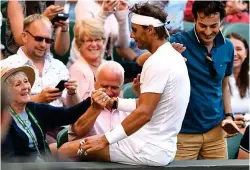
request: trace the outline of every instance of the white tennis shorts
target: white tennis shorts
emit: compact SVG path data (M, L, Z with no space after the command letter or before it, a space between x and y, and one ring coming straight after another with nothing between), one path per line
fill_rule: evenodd
M132 136L129 137L113 144L109 146L110 158L111 162L116 162L126 164L137 165L158 166L165 166L172 162L175 156L175 153L170 152L155 145L146 142L141 139L138 140L138 137L136 140L131 138Z

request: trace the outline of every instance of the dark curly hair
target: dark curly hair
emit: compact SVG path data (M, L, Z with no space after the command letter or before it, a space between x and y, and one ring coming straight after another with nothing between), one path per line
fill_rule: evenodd
M227 38L233 38L239 40L243 43L245 48L247 52L247 56L241 66L240 72L236 80L236 85L238 88L239 89L241 98L245 97L247 92L247 90L249 87L249 55L249 47L246 39L241 35L237 33L233 32L231 33L226 35Z
M192 13L195 19L197 19L198 15L198 13L203 12L205 16L210 16L212 14L219 12L220 14L220 20L222 21L224 18L226 14L225 7L224 3L221 1L216 0L210 1L201 1L195 0L192 7Z
M152 17L160 20L161 22L166 23L167 21L167 14L163 9L163 8L157 5L155 5L151 4L147 2L145 3L140 3L136 4L130 9L132 13L135 13L141 15ZM157 35L160 40L169 38L167 34L164 26L159 26L161 27L156 27L154 28ZM145 28L147 28L147 26L142 26Z

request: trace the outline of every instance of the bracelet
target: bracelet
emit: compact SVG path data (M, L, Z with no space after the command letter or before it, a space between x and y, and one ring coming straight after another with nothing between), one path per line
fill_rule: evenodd
M105 133L105 136L107 140L110 143L108 144L112 144L117 142L127 137L127 135L124 130L123 126L120 124L118 125L113 129L109 132Z

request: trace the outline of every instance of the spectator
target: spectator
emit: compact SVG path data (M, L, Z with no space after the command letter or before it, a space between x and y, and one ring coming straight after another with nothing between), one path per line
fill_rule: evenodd
M129 42L130 38L129 38L128 15L128 10L127 3L123 0L119 1L117 0L113 1L95 0L90 0L86 1L82 0L77 2L75 9L76 22L77 21L89 18L95 18L99 20L103 23L105 32L105 36L104 49L102 56L106 59L111 59L114 45L116 44L117 47L129 47ZM75 40L73 40L72 45L69 61L67 65L68 68L81 56L75 43Z
M67 69L64 64L60 61L53 58L52 54L49 52L50 46L53 40L51 37L52 35L52 24L48 18L38 14L34 14L27 17L24 21L24 30L22 34L22 39L24 43L24 46L19 48L17 54L11 56L4 60L0 61L1 68L12 66L17 66L28 65L32 66L35 70L36 74L36 80L31 92L32 96L32 101L36 102L45 103L49 103L52 105L57 106L70 105L71 101L79 102L78 97L75 93L76 87L76 81L72 80L65 84L68 93L62 96L62 92L58 91L60 90L54 87L62 80L69 80L69 73Z
M230 39L234 46L234 66L233 75L229 77L229 81L231 96L231 101L232 111L235 115L235 121L239 128L245 128L247 117L249 120L250 114L250 109L249 105L250 101L249 92L249 47L247 41L244 37L237 33L231 33L225 36Z
M242 139L241 140L239 151L238 155L238 159L248 159L248 161L250 157L249 150L249 126L247 126L246 130Z
M107 108L117 108L118 102L118 110L132 112L126 118L111 131L101 135L97 135L85 138L81 141L79 147L79 141L73 141L75 147L70 148L76 153L79 148L82 159L90 160L107 161L116 162L128 164L156 166L164 166L168 164L173 160L176 150L177 135L181 127L181 125L189 99L190 90L190 86L187 69L182 56L177 51L172 48L171 44L167 42L168 34L165 25L167 21L165 12L156 6L147 3L139 5L137 3L132 10L132 30L131 37L135 39L139 48L148 50L153 54L143 66L140 82L141 93L137 103L135 99L120 99L114 98L108 102ZM91 98L94 100L102 101L104 94Z
M227 24L232 23L244 23L248 24L249 22L249 15L247 11L245 11L247 8L247 4L245 3L241 0L228 0L226 3L226 14L225 21Z
M70 124L76 121L88 108L91 104L91 99L89 98L83 101L77 105L67 108L61 107L54 107L46 104L42 104L34 103L30 102L30 94L31 88L34 83L35 79L35 72L31 67L27 66L21 66L23 67L12 68L14 67L5 68L1 70L1 81L4 86L8 88L6 90L10 99L9 110L11 115L13 119L10 129L5 141L1 146L1 150L2 160L10 162L45 161L49 159L50 151L47 145L44 134L45 134L47 130L57 126Z
M22 41L24 42L24 46L19 48L17 54L11 56L4 60L0 61L1 68L12 66L20 66L27 65L32 66L35 70L36 76L36 80L33 87L31 91L32 96L31 101L35 102L44 103L48 103L54 106L69 106L77 103L80 101L79 97L76 92L77 84L75 80L69 79L69 73L66 67L62 62L58 60L53 58L52 54L49 52L50 46L53 40L51 37L52 35L52 25L49 19L39 14L35 14L27 17L24 21L24 30L22 34ZM62 92L57 88L55 88L61 80L69 80L65 85L66 89ZM49 134L54 138L47 138L49 143L57 142L55 140L57 133L57 131Z
M239 130L233 120L233 115L231 110L230 93L228 82L228 76L232 75L234 58L234 49L232 44L229 39L225 39L220 31L220 24L225 15L225 7L221 1L194 1L192 11L194 18L195 28L187 32L178 33L170 37L170 42L177 42L182 44L187 48L182 54L187 60L186 62L191 84L191 94L188 106L181 130L178 136L176 160L207 159L227 159L227 147L224 129L227 133L232 134L236 133Z
M105 34L102 22L98 20L93 18L88 19L80 20L75 24L74 31L75 43L79 52L80 52L81 57L71 66L69 70L71 78L78 80L78 86L79 84L78 93L80 95L81 99L85 99L90 96L91 91L94 89L94 76L96 71L103 60L102 55L104 50Z
M14 54L18 52L19 47L24 45L24 43L22 39L22 35L24 28L24 18L30 15L35 14L42 14L42 15L47 17L52 21L58 13L63 11L63 8L58 6L52 5L51 5L47 7L47 5L46 1L32 1L20 0L18 1L9 1L7 5L7 12L6 35L6 48L5 53L6 51L5 57L7 57ZM59 55L63 56L68 50L70 45L70 41L68 29L68 23L69 22L60 20L60 21L55 23L55 42L53 46L54 47L54 51Z
M104 108L106 109L95 111L93 108L91 112L86 113L79 118L73 125L69 130L69 141L99 134L103 134L113 129L116 125L121 123L128 114L128 113L114 109L108 109ZM95 89L104 88L106 93L110 98L119 96L124 80L124 71L123 67L119 64L113 61L107 61L99 66L96 73ZM66 143L60 147L59 152L60 158L65 159L69 157L71 158L77 156L76 152L70 149L75 145L79 146L79 139L78 142L70 142ZM86 127L86 120L91 120L95 120L95 123L91 126Z

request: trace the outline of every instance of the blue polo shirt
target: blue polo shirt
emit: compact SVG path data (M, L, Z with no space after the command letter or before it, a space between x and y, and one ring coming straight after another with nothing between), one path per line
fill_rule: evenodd
M224 38L221 32L216 36L215 41L215 46L211 49L210 55L213 61L213 67L215 68L217 75L214 77L212 77L209 71L209 64L206 59L208 52L207 48L200 41L198 37L195 28L187 32L178 33L170 37L169 40L171 43L174 42L182 43L187 49L182 53L183 57L187 58L187 62L186 62L190 79L191 87L191 91L190 100L187 108L185 116L180 133L199 134L204 133L210 130L220 124L224 118L224 104L222 98L222 83L225 76L230 76L233 70L234 54L234 49L233 45L230 40Z

